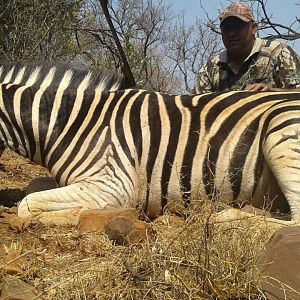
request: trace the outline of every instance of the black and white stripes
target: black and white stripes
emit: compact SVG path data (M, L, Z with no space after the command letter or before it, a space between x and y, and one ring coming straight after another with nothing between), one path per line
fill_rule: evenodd
M95 90L116 90L122 87L123 82L121 76L114 72L104 71L94 71L83 69L77 69L71 68L65 65L40 64L34 63L30 64L26 63L10 64L12 63L0 63L0 83L6 84L5 83L33 86L44 89L50 86L52 88L56 88L64 82L65 88L72 90L74 90L78 88L84 78L88 78L88 85L90 89Z
M152 218L167 209L180 211L204 197L212 199L219 195L228 203L251 201L259 207L269 199L273 209L281 209L284 198L289 202L293 220L300 220L300 139L300 93L285 93L263 92L259 93L235 92L212 94L175 96L141 90L122 90L108 91L105 85L91 84L91 75L72 77L70 72L62 73L54 85L52 70L48 68L48 73L44 70L38 75L31 75L24 80L16 73L10 76L8 71L2 72L0 91L0 125L1 139L11 148L48 168L61 187L57 189L32 194L23 199L19 207L19 216L35 216L45 222L64 223L77 218L80 211L92 208L119 207L134 207L141 204ZM77 82L75 86L68 86L70 81Z

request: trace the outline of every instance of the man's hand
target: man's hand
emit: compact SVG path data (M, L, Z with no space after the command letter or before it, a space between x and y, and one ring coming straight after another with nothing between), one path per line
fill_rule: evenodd
M261 83L253 83L255 84L251 84L247 86L244 90L247 91L275 91L275 89L265 84Z

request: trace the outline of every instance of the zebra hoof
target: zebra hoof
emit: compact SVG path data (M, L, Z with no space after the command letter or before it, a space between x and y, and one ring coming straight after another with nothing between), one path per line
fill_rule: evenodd
M40 177L32 180L28 185L26 189L26 195L28 195L32 193L43 191L51 189L58 188L59 187L56 181L51 177Z
M105 228L105 232L109 238L111 240L117 245L127 245L141 242L146 238L147 234L151 229L148 224L139 220L133 220L129 218L121 217L116 217L107 221Z

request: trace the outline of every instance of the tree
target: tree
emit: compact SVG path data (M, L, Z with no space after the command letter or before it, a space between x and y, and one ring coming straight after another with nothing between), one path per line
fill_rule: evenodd
M55 0L44 1L34 0L0 0L0 16L1 20L0 35L0 54L2 59L11 60L31 60L29 59L48 61L60 59L67 56L72 57L76 52L73 41L73 26L78 22L77 19L82 4L82 0L69 0L65 1Z
M291 41L295 40L300 39L300 32L299 30L300 20L297 16L291 24L282 24L274 21L272 14L268 10L267 5L269 0L246 0L241 2L247 3L252 8L255 15L255 18L258 25L258 29L262 32L264 38L273 39L279 38L287 41ZM201 5L203 10L206 14L207 20L205 23L208 28L214 32L220 34L218 23L218 18L212 18L205 10L202 0L200 0ZM300 6L300 1L294 3Z
M144 0L117 0L108 2L110 14L120 39L137 82L139 86L149 89L164 90L168 80L167 71L161 66L168 67L163 63L169 26L173 17L164 1ZM85 14L88 18L89 22L87 22L85 27L78 31L77 40L79 46L83 51L88 59L92 61L94 65L101 65L118 68L121 66L121 61L112 36L103 16L98 2L92 1L87 1L85 7ZM90 48L86 48L87 43L93 43L98 47Z
M191 93L194 91L195 79L199 70L207 61L210 57L218 53L220 46L220 37L214 32L209 32L200 20L196 20L194 24L190 25L185 24L184 14L181 14L178 18L172 31L169 36L168 45L168 56L173 65L173 73L177 72L183 81L181 92L185 90Z
M122 63L110 30L104 17L98 0L70 0L66 1L54 0L47 1L27 0L10 0L4 2L0 0L1 16L3 25L0 29L0 52L3 59L8 60L60 61L69 62L76 66L94 68L119 69ZM192 91L193 87L193 79L206 58L215 51L215 36L210 37L201 22L188 26L184 22L184 16L176 20L170 5L163 0L109 0L108 5L109 11L139 87L151 90L161 91L170 93Z
M300 38L300 32L299 30L300 20L297 16L291 24L281 24L273 21L273 17L271 15L268 11L267 6L267 0L252 0L251 3L254 8L256 7L257 16L258 24L260 29L268 32L266 37L271 39L275 39L279 38L288 41L292 41ZM298 4L300 7L300 2Z
M175 15L169 0L108 0L108 9L138 86L146 89L174 93L193 92L195 79L199 70L207 61L210 57L218 53L222 47L219 29L218 17L212 18L207 14L205 20L196 20L186 25L184 14ZM102 68L118 70L123 64L98 0L51 0L47 1L29 0L0 0L1 18L2 25L0 29L0 52L2 59L11 60L26 60L59 61L69 62L78 67L84 66L90 68ZM279 37L290 41L299 39L299 21L297 17L292 24L276 24L268 13L267 0L248 0L247 2L253 7L261 30L268 38L275 38Z
M140 87L152 90L176 93L175 92L193 91L193 78L196 74L203 61L212 50L214 54L217 42L214 35L210 37L200 21L189 27L185 25L183 14L177 21L170 5L162 0L115 0L107 2L110 14L137 82ZM112 36L104 18L98 1L89 0L84 6L85 26L78 30L76 35L78 45L86 60L96 66L102 66L110 68L119 68L122 64Z

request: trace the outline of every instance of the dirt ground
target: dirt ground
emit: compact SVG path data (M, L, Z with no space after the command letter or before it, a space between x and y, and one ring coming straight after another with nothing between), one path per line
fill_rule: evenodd
M5 150L0 159L0 209L2 212L4 208L12 208L12 213L17 204L26 194L26 188L28 185L34 178L46 176L50 176L49 172L44 168L38 165L36 165L30 161L9 150ZM1 232L4 229L0 228Z
M44 167L39 166L9 150L5 150L3 154L0 159L0 205L10 207L14 205L19 201L25 196L25 189L29 182L35 178L43 176L49 176L48 172Z
M16 210L16 204L26 195L26 188L30 181L38 177L49 176L49 173L46 169L34 164L28 160L9 150L5 150L0 159L0 212L7 211L7 208L12 208L8 211L13 215ZM0 234L1 238L0 259L5 253L3 244L10 244L10 242L16 239L16 232L9 230L8 225L4 219L0 217Z
M45 169L9 151L5 151L0 160L0 299L17 299L21 300L38 299L177 299L263 299L260 288L259 278L251 271L272 232L264 223L257 223L211 226L208 221L211 213L192 216L187 222L172 223L168 218L150 225L154 234L148 236L143 243L127 246L115 246L104 233L81 234L76 227L48 227L38 224L32 226L21 232L11 229L5 216L14 216L16 211L16 203L24 197L27 184L34 178L49 175Z

